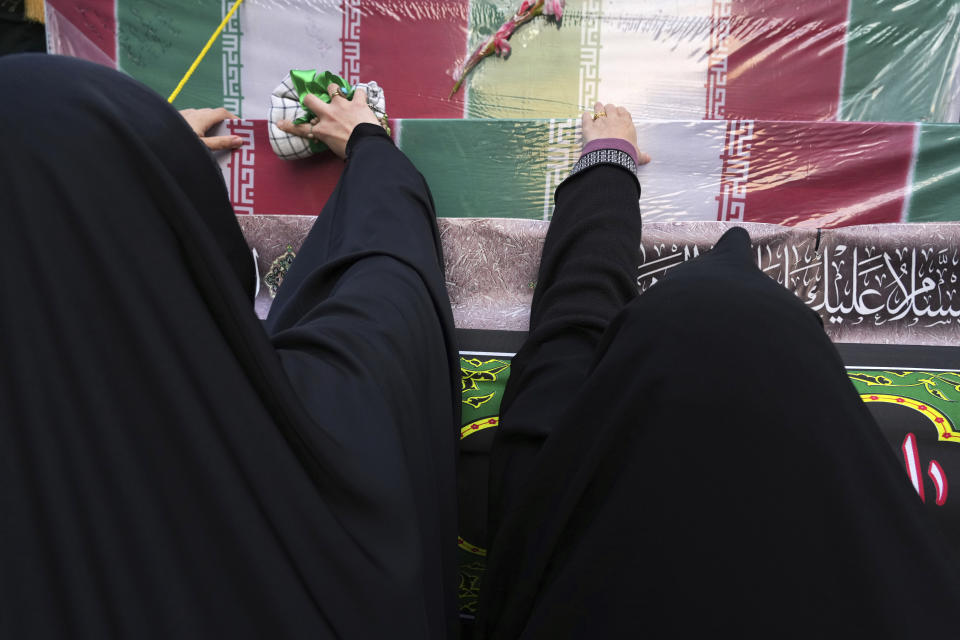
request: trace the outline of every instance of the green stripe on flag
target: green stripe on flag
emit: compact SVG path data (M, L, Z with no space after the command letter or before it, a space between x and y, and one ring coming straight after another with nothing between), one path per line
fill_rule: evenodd
M118 67L166 97L171 93L219 24L223 17L221 0L166 0L161 1L117 0L118 41ZM223 69L222 48L219 38L212 47L174 103L177 108L196 107L215 107L223 105Z
M909 208L906 218L908 222L937 222L960 221L960 126L943 124L922 124L920 128L919 139Z
M851 0L841 112L841 119L855 121L950 121L950 101L956 65L960 51L960 15L956 2L936 2L929 0Z
M403 120L398 145L425 177L433 195L439 217L485 217L542 218L544 214L544 194L546 190L550 128L545 121L419 120ZM552 203L554 184L549 189L549 198Z
M577 97L579 93L581 23L584 0L568 0L560 26L552 17L540 16L519 27L509 41L512 51L507 59L491 56L483 60L466 78L463 90L468 92L467 118L527 118L567 116L572 117L578 115ZM469 55L480 42L494 33L519 7L519 0L474 0L471 4Z

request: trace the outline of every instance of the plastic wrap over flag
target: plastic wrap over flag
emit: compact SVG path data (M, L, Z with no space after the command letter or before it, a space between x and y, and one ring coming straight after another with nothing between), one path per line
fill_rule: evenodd
M884 223L960 221L960 125L838 122L802 123L775 121L734 120L726 121L637 121L639 143L654 159L640 169L641 207L645 222L760 222L812 228ZM554 192L578 158L581 143L578 120L401 120L393 123L397 143L428 180L440 217L470 217L550 219ZM243 149L219 157L237 214L317 215L333 188L343 163L328 155L295 162L282 161L270 151L265 120L229 121L228 130L248 140Z
M478 41L492 34L520 4L515 0L246 0L176 102L179 107L224 106L248 118L265 118L270 91L290 68L320 68L339 72L349 79L377 80L387 91L391 116L407 118L569 118L598 99L623 104L641 119L684 119L836 120L956 122L960 113L960 86L957 72L960 37L960 0L568 0L560 25L540 18L520 29L512 38L510 59L491 58L482 62L455 97L448 97L459 67ZM167 96L231 5L233 0L166 0L160 4L132 0L47 0L49 51L83 57L122 69Z

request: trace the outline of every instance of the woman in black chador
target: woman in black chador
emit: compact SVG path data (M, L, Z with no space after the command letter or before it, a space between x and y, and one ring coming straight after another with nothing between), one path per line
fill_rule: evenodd
M235 219L218 167L180 115L149 89L114 71L76 60L36 55L0 59L0 262L4 276L0 296L0 638L449 638L455 633L456 559L455 451L459 424L459 374L432 200L424 180L383 131L364 102L334 98L316 132L339 154L348 156L343 176L287 276L264 327L253 314L254 263Z
M478 632L482 638L908 638L957 636L955 605L959 595L957 565L851 382L817 315L754 266L748 233L735 227L707 255L672 269L641 297L634 282L641 228L636 173L636 131L625 109L598 104L583 120L585 153L556 193L556 207L544 248L527 341L513 361L491 457L489 562L482 590Z
M362 100L312 104L319 122L287 129L320 139L347 160L343 176L286 277L264 325L253 315L254 268L213 160L183 119L156 94L116 72L75 60L30 55L0 59L0 263L4 276L0 294L0 638L455 638L455 460L460 398L456 351L432 200L422 177L393 145ZM949 637L958 593L953 565L812 313L751 265L746 233L733 230L705 257L674 270L639 299L633 280L640 235L635 131L625 110L598 106L598 115L584 119L585 153L559 189L532 312L530 339L515 360L492 462L492 544L477 630L489 638L709 636L724 630L742 637Z

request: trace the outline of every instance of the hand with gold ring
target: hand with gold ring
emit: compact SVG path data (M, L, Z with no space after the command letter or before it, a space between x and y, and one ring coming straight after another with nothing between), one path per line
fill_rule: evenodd
M617 138L625 140L637 148L637 131L630 114L625 108L610 104L604 105L599 101L595 103L593 112L584 112L582 119L582 135L584 145L596 139L609 138ZM638 164L645 164L651 161L648 154L640 152L638 148Z
M294 124L288 120L282 120L276 123L278 128L288 133L302 137L317 140L325 144L339 157L344 158L346 145L354 128L361 123L369 123L381 125L376 115L368 106L366 91L361 88L356 89L352 100L345 97L337 84L330 84L326 91L331 97L330 103L326 103L313 95L307 95L304 99L304 104L316 117L308 123Z

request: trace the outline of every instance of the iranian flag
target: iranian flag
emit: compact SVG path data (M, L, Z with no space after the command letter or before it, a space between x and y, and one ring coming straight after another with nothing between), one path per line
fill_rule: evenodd
M290 69L333 70L351 82L376 79L386 89L390 114L411 117L462 117L463 98L447 99L456 65L464 58L469 11L467 0L405 0L401 3L354 0L245 0L174 103L178 108L220 106L246 117L266 117L270 94ZM167 97L231 7L234 0L165 0L161 3L126 0L46 0L50 52L78 56L121 69Z
M247 118L265 118L271 91L291 68L340 71L348 80L375 80L385 88L390 116L408 118L566 118L592 106L595 99L623 104L639 119L709 119L908 121L955 122L960 114L957 79L960 7L956 1L822 0L568 0L561 24L540 17L514 34L510 59L491 58L482 62L455 97L448 97L460 65L481 40L491 35L516 10L520 0L245 0L176 102L178 107L224 106ZM49 50L95 60L128 72L168 96L232 4L232 0L167 0L157 3L134 0L47 0Z
M576 114L599 98L626 105L638 121L640 144L655 160L640 171L644 217L651 221L713 220L767 222L822 227L881 222L958 220L958 125L900 124L894 122L957 120L956 86L960 1L848 0L568 0L561 23L541 17L516 31L509 59L488 58L475 69L459 94L449 97L459 66L478 43L493 33L517 8L518 0L245 0L176 102L177 107L223 105L246 119L228 124L248 145L220 159L237 213L316 215L335 184L342 164L328 157L285 163L271 153L264 123L270 93L291 67L337 70L351 80L376 80L384 87L397 141L429 180L441 215L547 219L551 215L553 190L566 175L580 150ZM168 96L233 3L228 0L47 0L49 49L118 67Z
M829 227L890 222L960 221L960 125L838 122L803 123L747 120L711 121L637 121L640 148L650 153L654 161L638 170L642 186L641 209L647 222L719 220L723 221L775 223L793 226ZM393 122L396 142L428 180L440 216L550 219L555 188L567 176L580 151L579 120L445 120L403 119ZM237 214L317 215L342 170L342 162L328 153L298 162L281 160L270 149L265 120L230 121L225 127L246 139L245 148L219 156Z

